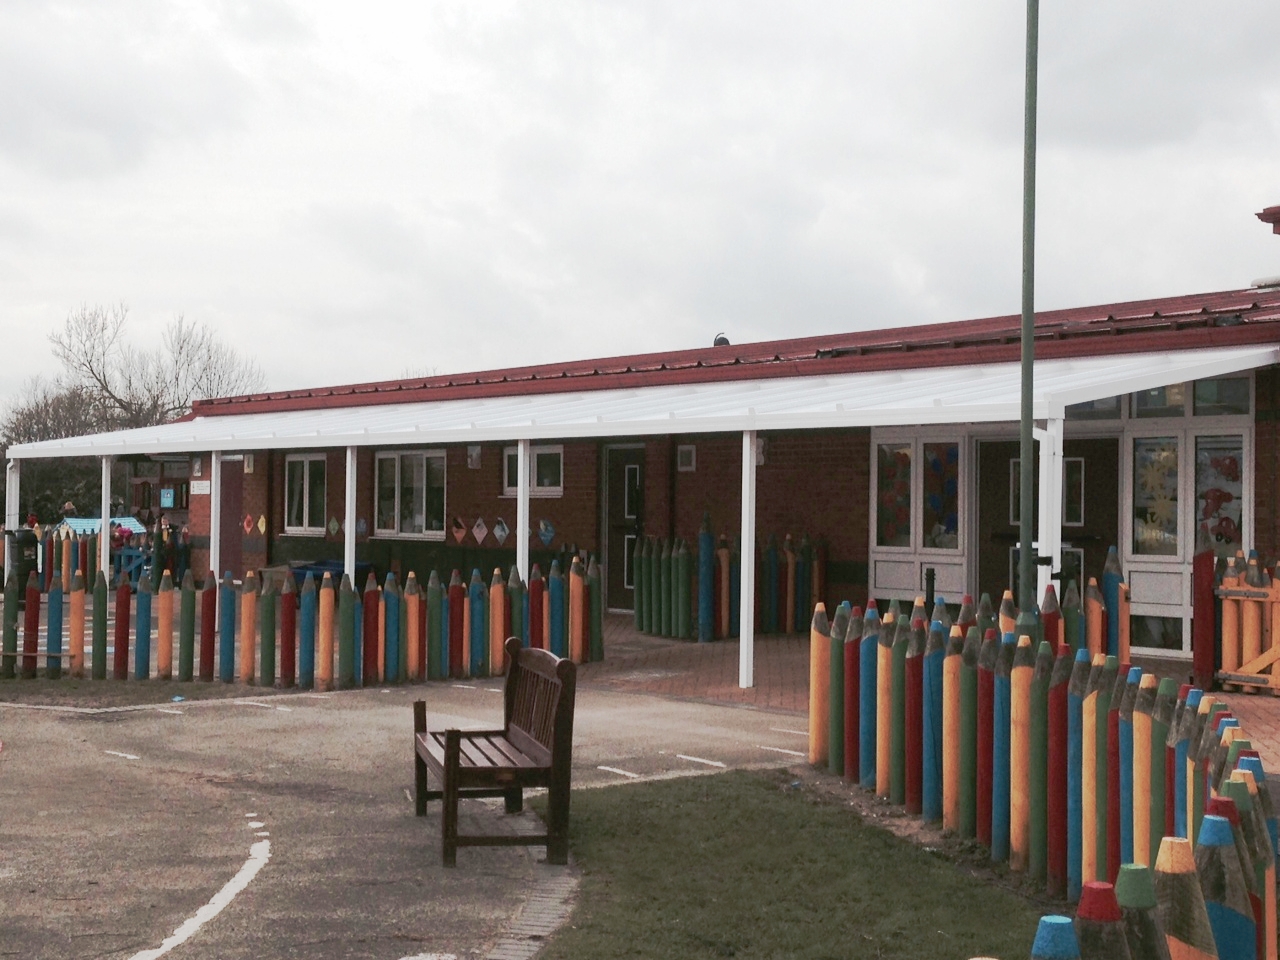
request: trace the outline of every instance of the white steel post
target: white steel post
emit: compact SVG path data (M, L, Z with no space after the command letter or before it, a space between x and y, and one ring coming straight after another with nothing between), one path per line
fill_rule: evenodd
M344 573L349 577L352 587L358 591L361 587L356 583L355 566L356 536L356 470L357 462L355 446L348 446L346 450L345 491L344 515L345 519L344 544Z
M20 479L20 460L8 459L6 468L5 529L9 531L15 531L20 524L19 507ZM13 569L13 548L16 541L11 539L6 543L4 567L5 582Z
M1039 533L1037 554L1053 559L1051 565L1037 565L1037 603L1041 601L1054 573L1061 571L1062 520L1063 420L1049 419L1044 430L1036 430L1036 438L1039 442L1039 501L1038 515Z
M739 688L754 687L754 620L755 604L756 476L757 431L749 430L742 433L742 459L740 577L740 612L739 617L740 635Z
M210 518L209 561L210 571L217 583L224 574L221 565L221 544L220 540L222 507L221 502L221 487L222 455L220 451L211 451L210 480Z
M110 524L111 514L111 457L104 455L101 459L100 507L101 511L101 529L98 547L99 551L98 565L109 582L111 575L110 542L111 538ZM86 590L93 591L93 584L86 583Z
M530 521L530 442L527 438L518 441L517 452L517 468L518 474L517 491L516 540L516 563L521 580L527 584L530 573L529 564L530 539L531 535ZM505 461L501 468L505 471Z

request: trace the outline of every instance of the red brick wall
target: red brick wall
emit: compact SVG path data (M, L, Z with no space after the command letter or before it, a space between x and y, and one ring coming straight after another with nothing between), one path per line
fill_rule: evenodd
M1274 561L1280 554L1280 531L1278 527L1277 504L1280 500L1280 384L1280 368L1272 366L1257 371L1255 378L1256 411L1255 415L1254 544L1264 562Z

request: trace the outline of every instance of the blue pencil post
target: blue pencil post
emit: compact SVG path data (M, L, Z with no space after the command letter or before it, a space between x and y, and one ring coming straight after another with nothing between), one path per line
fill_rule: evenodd
M232 574L229 569L225 573L219 588L218 606L219 610L219 681L226 683L233 683L236 648L236 592Z
M1011 676L1013 660L1016 649L1017 635L1011 632L1003 635L994 678L993 721L991 832L991 860L996 863L1008 861L1009 853L1011 771L1010 766L1011 704Z
M470 615L470 635L468 639L470 650L470 676L477 677L487 676L488 632L487 602L488 593L478 568L474 568L468 591L468 599ZM555 650L558 657L564 655Z
M439 605L439 636L437 653L440 673L440 678L446 678L449 674L449 639L450 617L450 602L447 590L442 590L441 601Z
M741 568L740 543L735 539L730 558L730 599L729 622L729 637L740 637L740 611L741 589L740 578Z
M385 670L384 677L387 682L398 682L403 679L400 673L401 650L401 601L394 573L389 571L384 581L383 600L385 611Z
M363 597L360 591L352 589L354 618L353 631L353 681L355 688L363 686L363 630L364 626L363 605Z
M151 643L151 617L152 597L150 575L145 572L139 580L136 597L135 613L135 658L134 679L139 680L149 679Z
M1179 723L1175 745L1174 783L1175 787L1175 806L1174 810L1175 836L1189 839L1187 812L1188 801L1186 768L1190 744L1190 726ZM1188 692L1182 716L1197 716L1204 692L1197 687L1193 687Z
M705 513L698 537L698 642L710 642L714 636L714 615L715 573L716 561L714 536L711 530L709 514Z
M1070 902L1079 901L1082 885L1082 795L1083 731L1083 703L1091 667L1089 651L1083 644L1077 650L1068 687L1067 746L1067 895Z
M63 601L64 593L60 573L55 570L47 597L47 628L46 633L47 675L49 679L58 679L61 673L63 618Z
M927 821L942 820L943 688L943 662L946 654L947 636L942 620L934 620L931 625L923 661L923 697L922 701L923 725L922 818Z
M1118 727L1120 816L1119 827L1121 864L1132 863L1134 848L1133 839L1134 825L1133 813L1134 795L1133 772L1133 713L1143 669L1133 666L1127 674L1123 693L1119 707Z
M304 581L300 595L299 677L299 685L304 689L312 689L314 685L315 654L318 602L318 595L313 574L308 572Z
M882 629L877 609L870 605L864 616L864 630L860 641L859 704L859 750L860 782L863 789L874 789L876 780L877 706L877 653L879 634Z
M553 559L547 581L547 603L549 603L549 619L550 635L547 639L551 652L560 657L564 656L566 626L564 614L565 610L564 598L565 586L558 561Z
M1106 616L1106 638L1107 644L1106 653L1111 656L1120 656L1119 641L1119 598L1120 586L1123 580L1118 554L1115 546L1111 546L1105 560L1101 585Z

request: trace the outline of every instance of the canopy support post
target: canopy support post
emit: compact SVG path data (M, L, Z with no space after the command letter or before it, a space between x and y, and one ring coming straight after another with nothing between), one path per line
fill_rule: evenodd
M352 587L359 592L361 586L356 583L355 564L356 540L356 446L347 446L346 451L345 467L344 530L344 573L349 579Z
M517 491L516 540L516 564L520 579L528 585L530 570L530 465L531 445L529 439L520 439L517 446L517 468L518 474Z
M739 687L744 689L754 687L755 577L755 559L757 480L756 462L757 452L757 430L747 430L742 433L742 468L740 558L740 613Z

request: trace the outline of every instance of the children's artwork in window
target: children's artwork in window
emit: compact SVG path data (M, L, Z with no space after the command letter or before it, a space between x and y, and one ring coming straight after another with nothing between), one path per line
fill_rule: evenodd
M910 442L879 444L877 450L877 546L911 547L911 514L912 446Z
M959 445L953 442L923 443L923 522L924 546L928 548L953 550L959 547L958 526Z
M1176 556L1178 552L1178 439L1174 437L1134 438L1133 457L1134 482L1133 497L1133 548L1135 555Z
M1210 544L1217 556L1233 556L1242 546L1241 536L1243 495L1242 480L1243 442L1240 436L1198 437L1196 441L1196 499L1197 551L1206 543Z

